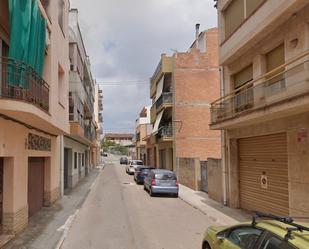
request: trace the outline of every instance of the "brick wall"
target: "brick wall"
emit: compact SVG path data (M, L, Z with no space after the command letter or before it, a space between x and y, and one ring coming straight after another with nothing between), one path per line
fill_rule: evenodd
M174 115L175 135L176 157L193 158L198 158L201 160L207 160L208 157L215 157L217 158L221 156L220 135L220 131L212 131L209 129L210 117L210 103L220 97L220 87L218 63L218 52L217 29L212 29L206 32L206 53L200 53L198 49L193 49L185 53L178 53L175 55L174 76Z

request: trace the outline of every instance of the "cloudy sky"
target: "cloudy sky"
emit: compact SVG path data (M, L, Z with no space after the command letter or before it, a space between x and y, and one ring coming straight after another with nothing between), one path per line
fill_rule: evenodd
M102 86L104 98L104 132L133 132L136 118L142 107L150 104L149 93L149 80L159 62L161 53L172 54L173 50L186 51L194 40L196 23L201 23L201 30L216 27L216 12L213 0L87 0L71 0L71 8L79 8L79 21L87 52L90 57L93 75Z

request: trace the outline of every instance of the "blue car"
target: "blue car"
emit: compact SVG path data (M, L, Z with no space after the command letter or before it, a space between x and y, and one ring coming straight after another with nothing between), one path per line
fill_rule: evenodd
M148 191L150 196L152 196L156 194L167 194L172 195L178 198L179 186L175 173L171 171L167 170L160 169L156 169L154 170L150 170L147 176L145 177L144 182L144 189Z
M139 166L135 169L134 176L134 180L135 180L137 184L142 184L144 183L144 179L148 174L150 170L154 169L154 168L146 166Z

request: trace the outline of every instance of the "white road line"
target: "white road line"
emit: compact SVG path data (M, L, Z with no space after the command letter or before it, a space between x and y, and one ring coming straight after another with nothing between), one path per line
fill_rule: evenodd
M56 245L55 249L60 249L64 241L67 236L69 230L72 225L73 222L77 215L79 211L79 209L77 209L73 215L69 216L69 217L64 224L65 225L63 225L56 230L60 232L62 231L63 233L59 241L58 242L57 247Z

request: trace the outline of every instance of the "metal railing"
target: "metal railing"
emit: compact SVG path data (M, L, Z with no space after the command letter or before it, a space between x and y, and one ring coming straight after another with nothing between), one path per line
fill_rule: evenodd
M83 102L75 92L70 92L69 95L69 121L74 122L78 122L82 128L83 127L86 126L85 125L83 109Z
M96 132L94 127L91 123L90 125L85 125L84 130L84 135L88 140L92 141L96 139Z
M159 138L169 138L173 137L173 131L171 126L163 126L159 128L158 133Z
M164 92L166 93L162 93L162 94L158 99L155 104L156 104L156 108L159 109L160 109L160 107L164 104L172 104L172 93L170 92Z
M0 91L0 97L5 98L23 101L33 104L38 107L48 112L49 110L49 86L37 73L32 67L23 62L13 59L4 57L0 57L0 74L1 72L0 83L1 86Z
M259 78L248 83L244 86L221 98L211 104L211 123L212 125L244 114L248 112L286 100L297 96L309 92L309 60L294 60L290 63L287 63L271 72L266 74Z

